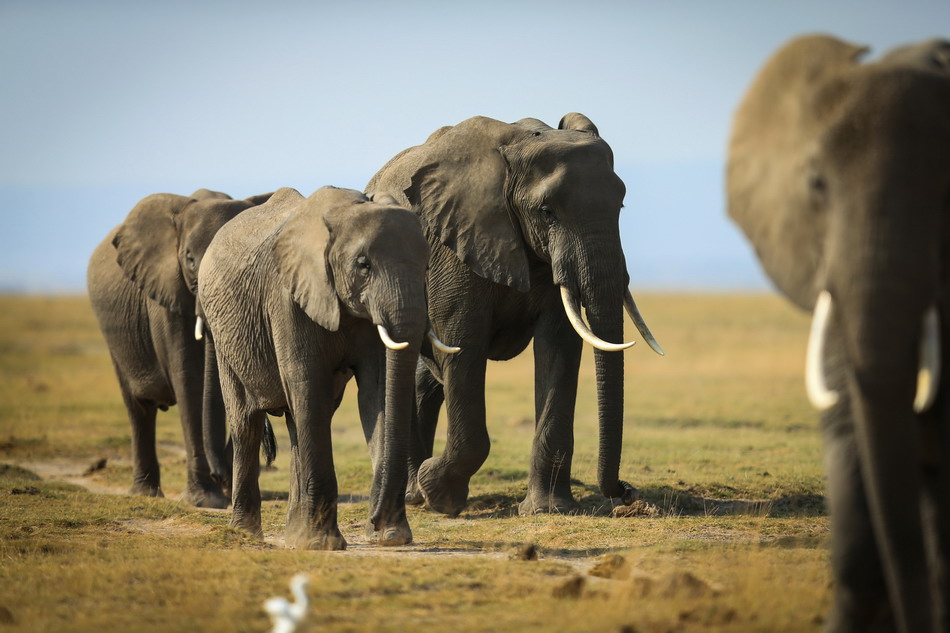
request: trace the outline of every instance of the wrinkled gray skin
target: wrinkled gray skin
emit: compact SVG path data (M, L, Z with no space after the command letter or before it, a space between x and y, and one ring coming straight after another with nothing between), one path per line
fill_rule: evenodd
M831 518L835 605L827 626L830 631L948 631L948 549L950 541L950 420L947 305L950 263L950 42L935 40L897 50L872 63L860 63L864 49L830 37L810 36L790 42L766 64L737 110L731 139L727 181L729 213L751 241L766 271L781 291L799 307L812 311L819 291L827 290L832 298L832 317L823 359L828 386L839 393L838 403L821 414ZM916 415L914 408L923 314L933 305L941 312L943 376L936 402L930 410Z
M383 546L411 542L411 532L405 513L406 467L416 365L427 322L424 283L428 249L417 218L386 195L377 203L356 191L324 187L306 199L293 189L280 189L268 203L245 213L220 231L207 253L200 272L199 297L216 341L221 381L234 447L233 510L231 525L260 536L261 530L258 450L265 411L285 415L291 442L291 477L286 542L299 548L342 549L347 545L337 526L337 489L331 445L330 421L348 380L356 375L361 422L373 457L374 473L367 535ZM383 325L395 341L410 343L406 350L385 349L377 332L377 325Z
M228 195L202 189L189 196L157 194L143 198L95 250L90 260L87 277L90 300L111 355L132 427L133 469L132 493L162 497L159 465L155 443L155 420L157 411L178 404L184 436L188 474L186 499L195 506L225 508L229 501L220 479L215 481L208 463L202 429L202 405L204 398L220 401L219 388L210 382L208 396L204 396L205 348L195 337L197 271L203 255L217 230L234 216L268 198L269 194L245 200L232 200ZM220 416L215 422L221 437L220 453L224 452L224 429L223 406L217 405Z
M366 190L390 191L420 216L432 253L427 280L430 319L437 336L463 349L451 356L424 345L417 380L417 433L411 453L409 500L453 516L465 507L471 478L488 456L490 445L485 416L485 376L487 360L507 360L519 354L534 339L536 422L527 496L520 505L521 514L574 511L577 507L570 488L574 412L582 344L562 309L559 286L566 286L585 305L592 332L611 344L623 341L623 296L629 282L617 224L626 188L614 171L612 151L589 118L571 112L555 130L537 119L524 119L512 125L480 116L437 131L422 145L410 148L391 159L371 180ZM599 485L604 496L631 501L635 490L618 478L623 422L623 353L596 351L595 355L600 431ZM443 401L448 415L447 444L441 456L432 457L433 436Z

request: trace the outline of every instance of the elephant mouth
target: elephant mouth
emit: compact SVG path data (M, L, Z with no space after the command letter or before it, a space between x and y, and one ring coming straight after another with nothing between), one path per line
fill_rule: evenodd
M566 314L572 326L580 337L597 349L603 351L622 351L634 345L635 341L620 343L610 343L602 339L595 334L581 316L579 299L566 286L562 285L560 291L563 306ZM664 352L652 334L641 314L628 287L624 294L624 306L641 335L650 347L658 354L662 356Z
M382 325L377 325L377 330L380 338L386 347L393 350L402 350L409 346L409 341L398 342L393 340L386 327ZM459 352L462 348L455 346L451 346L440 340L431 327L427 331L426 335L430 340L434 347L447 354L454 354Z
M833 300L829 291L825 290L820 293L816 302L806 353L806 367L805 378L807 394L812 405L821 412L836 406L841 394L828 387L824 369L824 351L833 311ZM916 393L913 406L915 413L920 414L929 410L935 401L939 388L941 365L940 318L936 306L930 306L924 314L920 346Z

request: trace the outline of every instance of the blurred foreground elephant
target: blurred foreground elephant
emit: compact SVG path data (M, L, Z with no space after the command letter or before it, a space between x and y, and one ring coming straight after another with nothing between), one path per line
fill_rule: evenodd
M417 218L386 195L373 201L357 191L324 187L306 199L293 189L280 189L268 203L244 213L221 230L208 250L200 272L199 297L215 339L223 393L234 444L233 526L260 536L261 527L258 450L265 412L285 415L291 442L291 475L286 542L300 548L345 549L346 543L337 525L337 490L329 424L348 380L355 375L361 421L373 459L374 472L367 535L382 546L409 543L412 537L405 511L406 468L416 366L427 323L424 281L429 252Z
M654 349L660 351L639 314L628 288L628 277L618 224L626 187L613 170L613 152L587 117L571 112L554 129L534 118L510 124L479 116L436 131L424 144L407 149L390 160L371 180L366 190L391 192L419 215L432 252L428 277L429 316L436 334L463 349L453 356L425 346L417 382L417 416L419 430L410 455L410 500L456 516L466 505L470 479L489 455L490 442L486 427L485 378L487 360L507 360L519 354L534 339L536 423L527 495L520 505L520 513L569 512L577 508L570 485L573 450L573 424L582 339L594 344L600 432L599 485L604 496L632 501L634 488L619 479L623 418L623 348L623 317L625 305L640 331ZM448 415L447 446L440 457L431 456L435 429L443 401ZM580 305L586 307L590 327L580 317Z
M948 300L950 263L950 43L936 40L894 51L875 62L862 63L863 48L823 35L792 40L765 65L736 112L730 144L727 181L729 214L746 233L771 280L795 305L814 313L805 380L812 403L821 410L831 521L835 602L828 628L832 631L896 630L911 633L948 630L948 548L950 544L950 373L939 369L948 352Z
M202 429L202 415L206 367L204 345L195 339L197 270L205 251L218 229L239 213L266 200L269 194L243 200L232 200L228 195L201 189L190 196L155 194L142 199L94 251L87 272L89 298L111 355L132 428L133 478L131 493L162 497L160 474L155 442L156 410L179 404L187 460L187 500L196 506L225 508L230 501L219 480L215 481L208 463ZM218 406L221 443L219 452L223 452L225 423L222 406ZM220 400L220 393L215 383L208 397Z

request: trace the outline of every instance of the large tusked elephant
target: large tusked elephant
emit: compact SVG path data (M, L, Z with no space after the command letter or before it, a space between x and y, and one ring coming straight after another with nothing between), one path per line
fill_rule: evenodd
M729 149L727 181L729 214L751 240L767 274L791 301L814 314L806 365L807 393L821 412L832 531L831 545L835 600L827 628L832 631L898 631L917 633L949 630L948 553L950 546L950 376L938 371L949 350L947 309L950 275L950 42L937 40L899 49L872 63L860 63L866 49L826 36L806 36L786 44L761 70L736 112Z
M600 427L599 487L605 496L630 501L635 490L619 478L623 414L623 353L623 312L626 304L643 336L659 352L630 295L618 224L626 187L613 170L613 153L592 122L581 114L570 113L554 129L534 118L510 124L479 116L436 131L424 144L407 149L390 160L372 179L366 189L389 191L418 214L433 253L427 278L430 317L435 333L463 349L456 356L425 348L417 380L417 417L419 428L410 459L410 500L454 516L466 505L470 479L488 456L490 443L486 427L485 378L487 360L507 360L519 354L534 338L536 423L527 496L520 505L521 514L573 511L577 506L570 489L574 413L582 338L594 344ZM448 413L447 443L442 456L432 457L433 435L443 401ZM586 306L590 327L580 317L580 304Z
M199 297L216 342L221 383L234 446L233 526L260 535L261 529L258 450L265 411L285 415L291 442L291 479L286 541L300 548L345 549L346 542L337 525L337 488L331 447L330 422L346 384L355 374L361 422L373 457L374 473L367 535L383 546L407 543L412 537L405 511L406 468L416 363L427 328L424 280L429 251L417 218L385 194L374 201L357 191L323 187L306 199L293 189L280 189L268 203L245 213L221 230L208 250L200 272Z
M197 506L225 508L230 501L220 479L213 477L203 436L203 402L206 396L210 402L221 400L218 385L205 380L205 347L195 338L197 273L203 254L219 228L243 211L266 200L270 194L237 201L222 193L202 189L189 196L157 194L143 198L95 250L90 260L87 276L90 301L111 355L132 427L133 479L132 493L162 497L160 472L155 443L156 411L178 404L184 436L188 474L186 500ZM223 456L226 425L221 405L212 425L221 441L215 452Z

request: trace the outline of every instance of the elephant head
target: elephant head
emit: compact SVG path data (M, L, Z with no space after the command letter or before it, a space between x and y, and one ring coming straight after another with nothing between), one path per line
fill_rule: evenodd
M154 194L143 199L134 207L118 230L113 240L118 263L128 277L150 298L171 311L180 313L194 305L194 297L197 287L197 272L202 256L216 233L225 223L257 202L250 200L232 200L224 194L198 189L199 198L181 196L172 194Z
M380 335L391 348L396 341L421 343L427 321L424 287L424 275L428 260L429 248L422 235L418 219L409 211L396 205L392 196L377 195L378 202L357 191L324 186L306 199L294 190L281 190L277 204L293 205L294 211L288 217L275 243L279 272L295 301L316 323L333 332L339 328L342 309L353 317L371 320L380 330Z
M763 68L736 111L730 142L727 181L729 214L747 235L770 278L798 307L815 311L806 380L813 403L833 417L852 417L864 488L894 612L904 630L924 631L928 590L917 572L926 569L919 497L919 423L936 396L940 328L938 314L950 285L950 241L946 222L950 217L950 82L947 63L950 43L938 40L898 50L872 64L859 62L866 49L826 36L807 36L788 43Z
M533 282L558 285L567 316L581 337L595 346L601 433L600 483L603 493L611 497L627 497L627 488L618 481L623 409L623 357L618 352L634 343L623 344L623 313L626 306L645 339L658 353L662 352L640 316L628 288L629 280L619 234L619 216L626 188L613 169L613 153L586 116L574 112L564 116L556 130L537 119L522 119L512 125L480 116L434 132L423 145L411 148L393 158L368 184L368 190L383 188L394 192L419 215L428 239L449 247L476 275L526 293L533 286L531 271L535 264L549 265L552 278ZM590 326L580 316L580 304L585 305Z

